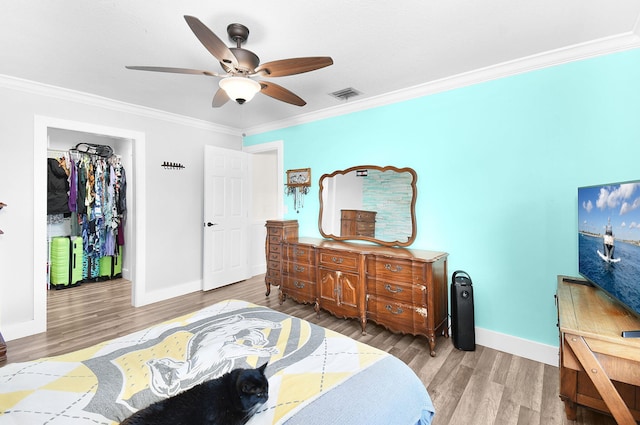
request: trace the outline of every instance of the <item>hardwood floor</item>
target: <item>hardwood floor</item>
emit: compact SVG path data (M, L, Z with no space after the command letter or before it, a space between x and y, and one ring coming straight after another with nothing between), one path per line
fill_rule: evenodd
M615 424L612 418L579 407L577 421L566 421L563 404L558 397L559 385L558 368L480 346L475 351L465 352L456 350L449 339L438 337L436 349L437 357L430 357L426 338L394 334L372 323L367 324L367 335L361 335L359 321L339 319L325 312L316 315L312 307L288 300L279 306L276 287L267 298L262 276L207 292L198 292L139 308L130 306L130 283L123 279L83 285L75 288L48 292L48 332L7 342L8 362L19 362L73 351L147 327L228 298L242 299L299 317L389 352L407 363L420 378L429 391L436 408L435 425L548 425L557 424L604 425Z

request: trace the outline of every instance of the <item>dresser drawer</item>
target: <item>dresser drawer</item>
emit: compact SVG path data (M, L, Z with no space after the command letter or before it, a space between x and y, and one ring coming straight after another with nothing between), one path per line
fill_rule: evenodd
M283 273L292 277L305 280L311 281L315 281L316 277L315 274L316 270L314 265L289 261L285 261L283 268Z
M420 307L413 307L407 304L373 296L369 296L367 303L367 313L372 320L396 332L416 334L425 334L427 325L427 309Z
M368 270L373 269L370 273L374 275L377 279L390 279L388 280L410 283L413 281L414 272L417 267L418 273L423 265L420 263L415 263L409 260L397 259L382 257L378 257L367 264Z
M275 243L270 243L269 246L269 252L281 253L282 251L282 246L280 243L274 244Z
M275 251L271 250L268 254L267 260L270 261L278 261L278 263L281 259L281 255L279 251Z
M270 260L267 264L267 268L270 270L280 270L281 266L281 262L280 261L276 261Z
M341 219L346 220L369 221L374 221L377 213L373 211L353 210L341 210Z
M427 297L425 285L405 283L395 280L376 279L368 278L367 281L367 293L375 296L378 298L385 298L400 302L405 302L414 305L422 306L426 304Z
M275 245L280 245L282 241L282 238L279 236L275 236L271 235L273 236L269 236L269 242L272 246Z
M266 272L266 278L270 279L271 280L275 280L279 283L281 279L281 270L280 272L279 267L277 268L268 268Z
M315 263L315 252L314 248L307 245L299 244L287 244L284 249L286 250L286 259L300 263L304 263L314 265Z
M359 221L368 221L372 222L375 220L376 212L366 211L357 211L355 219Z
M298 301L308 303L315 302L316 294L316 286L313 282L301 279L291 276L284 276L281 290L285 295Z
M283 238L282 237L284 231L282 227L270 226L268 228L268 233L269 237L277 237L278 242L279 241Z
M319 265L333 269L358 271L359 267L359 256L358 254L336 250L326 249L320 249L318 259Z

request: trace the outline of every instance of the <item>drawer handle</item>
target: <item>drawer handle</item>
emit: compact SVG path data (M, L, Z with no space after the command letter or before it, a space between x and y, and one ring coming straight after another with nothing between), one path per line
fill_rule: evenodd
M306 251L301 249L296 248L294 251L294 255L297 256L304 256L306 253Z
M389 284L385 284L384 288L389 292L395 294L400 293L404 290L400 287L396 287L396 289L392 289L391 285Z
M343 258L339 257L332 257L332 261L337 264L342 264L343 262Z
M395 266L395 268L392 268L392 265L388 263L384 265L385 269L386 269L392 272L399 272L403 269L402 268L401 266Z
M305 271L305 267L299 266L300 265L295 265L294 267L294 271L299 272L303 272Z
M392 305L386 305L385 308L387 310L391 313L394 314L399 315L403 313L404 312L402 308L399 307L398 306L394 312Z
M304 282L295 281L294 280L293 285L299 289L303 289L305 286Z

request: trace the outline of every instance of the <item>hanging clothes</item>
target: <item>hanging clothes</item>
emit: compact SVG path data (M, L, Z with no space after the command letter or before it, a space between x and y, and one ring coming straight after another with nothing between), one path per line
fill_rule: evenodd
M119 246L124 245L124 226L126 219L126 175L119 156L113 154L108 158L100 156L93 151L89 153L75 149L70 153L59 159L48 159L48 214L70 214L70 236L82 236L83 256L83 278L89 280L99 277L99 265L101 257L117 255L120 251Z
M70 158L69 188L68 205L70 211L74 212L77 211L77 171L74 160Z
M47 214L68 214L70 211L68 204L68 192L69 188L68 177L64 169L60 164L59 161L53 158L48 158L47 163Z

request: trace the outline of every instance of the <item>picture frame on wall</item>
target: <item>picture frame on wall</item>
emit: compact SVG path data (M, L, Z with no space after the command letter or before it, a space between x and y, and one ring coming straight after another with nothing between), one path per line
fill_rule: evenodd
M295 169L287 170L287 186L294 187L311 186L311 168L302 168L300 169Z

